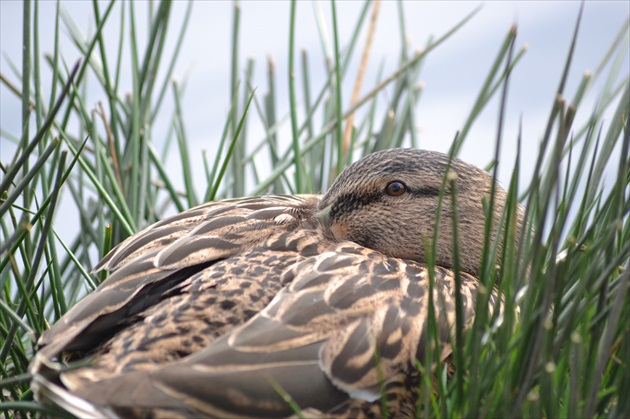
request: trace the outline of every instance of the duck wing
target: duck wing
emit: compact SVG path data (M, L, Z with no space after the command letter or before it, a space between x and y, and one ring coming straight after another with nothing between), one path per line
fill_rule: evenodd
M97 289L78 303L40 337L38 343L40 347L31 370L36 373L42 361L49 361L63 351L89 351L118 329L125 320L155 304L169 291L187 279L216 262L251 249L278 231L288 231L312 217L321 197L314 195L296 196L270 196L236 199L204 204L161 221L130 237L116 247L96 266L94 271L107 270L112 273Z
M284 417L295 413L288 400L292 400L299 408L344 415L349 406L358 402L371 407L378 406L380 398L412 369L416 359L424 359L429 301L429 272L425 265L389 257L346 241L338 245L334 250L304 259L294 266L292 282L280 292L266 308L243 325L217 340L203 350L182 360L144 371L136 371L103 380L90 382L72 380L72 372L60 378L72 393L88 403L95 415L141 416L161 412L168 416L255 417ZM452 271L437 267L434 273L433 303L442 346L449 346L455 322L455 281ZM466 323L473 317L478 281L470 275L462 274L463 315ZM490 306L496 304L496 294L492 295Z

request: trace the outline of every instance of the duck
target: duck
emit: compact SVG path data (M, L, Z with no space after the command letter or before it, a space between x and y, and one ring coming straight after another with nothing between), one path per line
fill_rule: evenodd
M31 368L33 393L38 402L79 417L289 417L297 415L343 417L415 416L420 376L416 363L425 359L428 309L432 303L444 360L455 343L456 292L461 294L464 325L474 320L487 219L492 218L490 236L501 254L506 229L499 221L506 208L507 193L485 170L438 152L418 149L390 149L369 154L343 170L324 195L273 195L208 202L165 219L127 238L104 257L92 272L108 271L110 276L39 337ZM457 194L459 264L453 259L453 191ZM489 311L501 306L501 297L495 287L490 294ZM430 269L425 256L435 236L436 253ZM519 241L523 212L519 205L514 240ZM495 190L491 217L486 205Z

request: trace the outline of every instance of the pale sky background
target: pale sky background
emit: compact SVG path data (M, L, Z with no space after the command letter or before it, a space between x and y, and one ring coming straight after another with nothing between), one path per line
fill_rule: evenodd
M527 43L529 49L511 77L502 157L503 161L499 179L504 185L508 182L515 151L519 120L523 118L524 175L529 176L560 79L580 6L578 1L491 1L483 4L481 11L455 35L427 56L421 75L424 90L416 114L420 147L445 152L470 110L502 42L513 23L518 25L517 50ZM231 34L233 3L226 1L201 1L194 4L193 13L174 74L179 80L188 77L187 90L182 104L191 154L199 175L203 175L200 149L211 151L220 138L229 104ZM261 99L267 91L266 58L272 55L278 72L276 91L279 98L279 117L288 113L288 36L290 3L283 1L241 1L240 67L243 75L247 57L256 61L254 84ZM630 13L630 1L587 1L566 93L570 101L585 71L595 69L615 37L627 24ZM442 2L410 1L404 3L407 37L412 51L425 45L430 36L439 37L450 29L481 3L476 1ZM373 85L379 65L385 63L384 76L396 70L399 60L400 42L397 2L383 1L363 94ZM21 60L22 2L0 0L1 72L12 80L17 80L8 65L9 59L19 67ZM316 25L314 3L301 0L298 4L297 49L309 51L312 83L318 90L324 80L324 55ZM483 167L492 160L496 131L498 104L496 99L487 109L470 133L460 158ZM2 85L0 89L0 123L3 131L20 136L20 101ZM362 5L359 1L338 1L337 6L341 45L346 45ZM55 1L41 1L40 6L41 52L53 52ZM61 1L62 6L86 34L94 30L91 1ZM119 4L104 31L110 61L117 55ZM591 112L603 85L604 78L593 86L577 117L576 128L580 127ZM80 56L63 29L61 39L63 56L71 64ZM183 19L186 2L175 2L170 28L177 28ZM3 137L0 146L0 160L6 164L12 157L15 148ZM332 37L330 2L323 1L318 3L326 18L329 41ZM344 89L344 104L348 104L357 66L355 61ZM257 117L252 113L249 136L257 141L263 138L262 128L256 126ZM96 89L89 93L88 110L103 98L103 91ZM141 24L146 24L146 3L137 3L136 16ZM152 137L158 144L166 135L166 125L162 128L157 124ZM172 51L178 33L174 30L167 44L166 55ZM365 39L365 30L358 42L358 52L362 51ZM124 90L131 90L131 80L127 79L122 84ZM288 141L289 123L281 134ZM628 59L626 55L623 70L628 74ZM140 26L137 33L146 34L146 26ZM169 96L165 110L173 106ZM44 75L44 85L49 85L49 76ZM127 57L122 68L130 64ZM101 13L107 4L101 3Z

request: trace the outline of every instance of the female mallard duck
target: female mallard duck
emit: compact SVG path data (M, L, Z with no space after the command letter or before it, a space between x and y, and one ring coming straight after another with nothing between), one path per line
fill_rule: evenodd
M272 196L226 200L204 204L152 225L118 245L94 269L111 271L111 276L42 335L32 368L34 392L39 401L57 406L77 416L209 417L244 416L285 417L295 412L286 400L287 395L303 410L334 416L378 415L384 402L393 417L415 413L416 359L423 360L430 274L423 263L425 244L433 239L438 196L450 159L441 153L410 149L394 149L375 153L351 165L338 177L326 195ZM449 167L457 176L464 322L472 320L478 280L474 277L481 262L485 218L482 200L489 195L493 180L487 172L455 159ZM433 299L443 347L448 349L455 316L455 282L452 267L452 210L449 193L445 194L440 215ZM497 187L493 220L499 220L507 194ZM81 360L81 367L62 370L61 362ZM495 221L491 236L496 239L499 229Z

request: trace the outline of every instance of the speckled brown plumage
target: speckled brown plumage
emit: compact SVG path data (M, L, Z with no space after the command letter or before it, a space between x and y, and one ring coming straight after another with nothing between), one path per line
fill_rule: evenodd
M40 401L54 404L78 416L192 417L259 416L287 417L295 413L279 393L285 392L308 414L379 417L383 398L392 415L414 415L418 377L414 361L424 359L425 329L429 299L429 272L423 263L425 243L433 237L438 196L448 159L440 153L405 149L377 152L356 163L341 174L326 195L282 196L237 199L205 204L155 224L121 243L94 270L110 270L111 276L40 338L40 347L32 366L34 392ZM462 262L462 288L465 323L473 319L485 219L481 200L488 195L493 180L486 172L456 160L451 169L457 177ZM452 267L452 230L450 198L446 193L441 214L433 296L444 356L448 356L455 319L455 282ZM63 361L85 360L86 365L70 371L53 373ZM500 219L506 192L498 188L494 220ZM492 292L490 306L496 307L499 296ZM495 222L492 236L495 240L500 231Z

